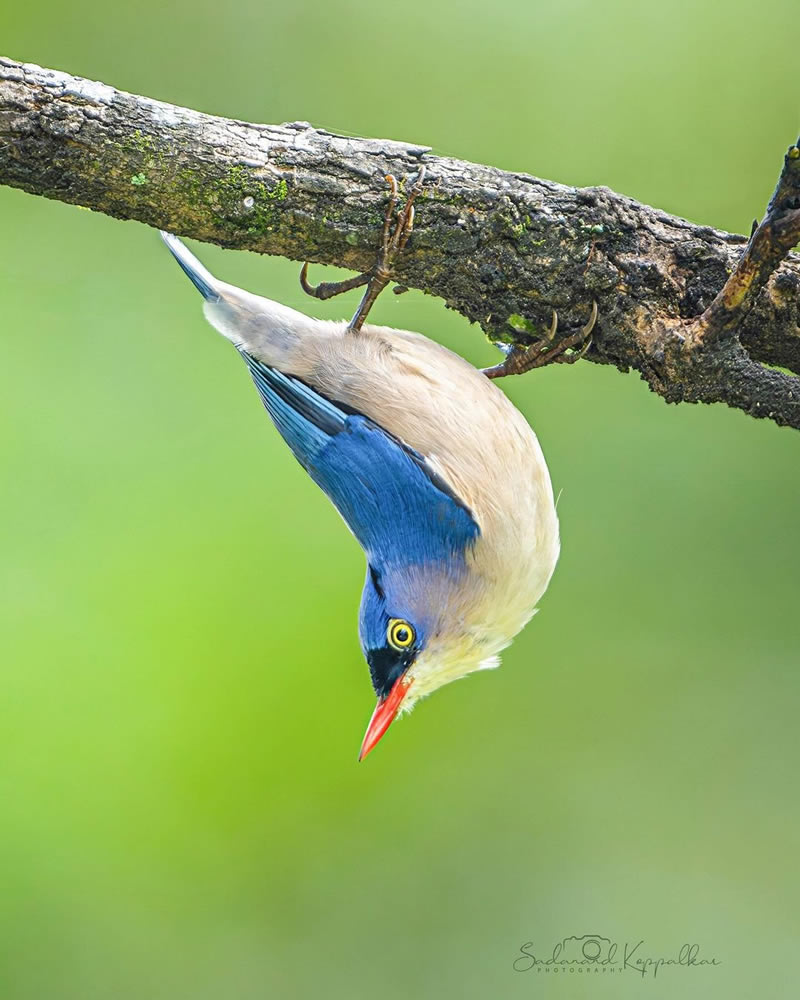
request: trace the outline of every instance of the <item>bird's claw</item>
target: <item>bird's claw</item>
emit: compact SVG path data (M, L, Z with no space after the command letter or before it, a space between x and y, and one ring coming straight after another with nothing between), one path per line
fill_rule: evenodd
M414 201L422 190L426 169L424 165L420 165L417 177L408 194L404 208L399 214L393 229L391 228L395 213L398 197L398 185L395 177L390 174L385 177L390 186L390 197L385 216L383 234L382 248L378 266L388 265L395 254L403 251L414 228L415 210Z
M551 325L544 338L550 343L554 342L558 326L558 312L553 308L552 313Z
M492 379L511 375L519 374L554 363L573 364L585 356L592 343L591 335L597 320L598 311L596 301L593 301L591 315L586 324L577 331L561 340L556 342L558 316L554 309L550 328L543 338L526 348L515 347L507 348L503 345L498 345L507 353L504 361L497 365L482 370L487 377Z
M374 301L390 280L390 267L395 256L404 250L413 231L415 215L414 201L422 190L426 169L424 165L420 165L416 180L410 189L403 210L397 213L399 190L397 179L391 174L385 175L389 188L389 198L384 218L381 243L376 262L372 270L338 282L322 282L315 286L308 281L308 262L304 263L300 273L300 285L306 293L318 299L325 300L366 284L367 289L356 313L348 326L351 331L356 332L361 328Z
M317 285L312 285L308 280L308 262L304 262L299 276L301 286L306 294L321 300L325 300L347 291L366 284L370 276L367 272L339 282L322 282Z

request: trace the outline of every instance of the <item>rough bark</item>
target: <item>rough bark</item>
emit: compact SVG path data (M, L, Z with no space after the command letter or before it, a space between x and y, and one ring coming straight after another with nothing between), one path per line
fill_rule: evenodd
M417 202L415 233L392 275L398 281L436 295L482 328L492 340L527 345L546 334L554 308L567 330L585 322L596 299L600 315L586 360L639 371L652 389L670 402L722 402L756 416L800 429L800 378L770 366L800 372L800 255L789 251L800 239L800 152L791 146L772 203L750 240L677 218L600 187L577 189L525 175L432 155L428 148L406 143L339 136L303 123L260 125L218 118L121 92L105 85L0 57L0 183L225 246L366 270L373 264L387 198L386 173L410 179L424 162L427 182Z

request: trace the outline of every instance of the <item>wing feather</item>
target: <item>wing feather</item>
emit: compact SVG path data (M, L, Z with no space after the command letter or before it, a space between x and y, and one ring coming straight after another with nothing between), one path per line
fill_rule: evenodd
M333 502L372 561L383 564L399 561L417 564L461 555L481 532L470 510L421 455L367 417L328 399L301 380L268 367L240 349L266 410L298 460Z

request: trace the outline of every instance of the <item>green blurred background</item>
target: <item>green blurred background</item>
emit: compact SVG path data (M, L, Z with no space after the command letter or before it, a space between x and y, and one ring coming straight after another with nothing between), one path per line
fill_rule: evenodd
M0 188L0 645L0 996L5 999L355 997L738 998L795 996L799 875L798 732L800 435L719 407L667 407L636 378L588 364L542 371L503 385L539 432L560 498L563 556L539 615L505 655L503 669L448 687L396 726L364 765L355 756L374 701L355 633L363 557L336 514L278 440L234 351L203 322L198 299L152 230ZM269 5L252 0L119 4L45 1L4 10L1 52L208 112L264 122L305 119L331 129L431 144L436 151L579 185L602 184L702 223L744 232L768 200L785 148L798 134L797 0L496 2L374 4L359 0ZM513 972L523 941L544 955L563 937L591 933L635 943L652 955L672 955L687 940L723 963L715 968L661 970L657 978ZM322 316L349 315L359 295L324 305L302 297L296 263L200 247L201 256L224 278ZM496 357L478 329L415 291L379 300L376 321L426 332L482 365Z

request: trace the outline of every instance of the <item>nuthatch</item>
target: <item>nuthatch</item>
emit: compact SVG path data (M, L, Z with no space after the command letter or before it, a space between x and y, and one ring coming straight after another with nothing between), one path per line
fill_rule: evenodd
M499 653L528 622L553 573L559 552L559 530L549 473L536 434L490 378L525 370L587 338L592 323L554 349L552 336L542 349L510 352L505 363L482 372L449 350L417 333L363 324L370 306L388 280L392 256L403 249L413 226L413 200L419 192L421 177L396 219L397 185L390 176L392 187L379 261L373 271L337 285L308 286L306 266L300 275L304 288L321 299L366 283L365 296L352 322L322 321L215 279L175 235L161 233L168 247L203 297L205 316L239 351L274 424L302 466L333 502L367 555L367 573L361 601L359 635L378 701L361 746L360 760L375 746L397 714L443 685L476 670L496 667Z

